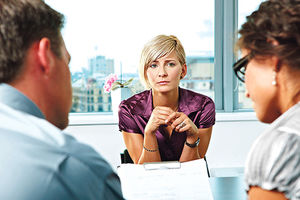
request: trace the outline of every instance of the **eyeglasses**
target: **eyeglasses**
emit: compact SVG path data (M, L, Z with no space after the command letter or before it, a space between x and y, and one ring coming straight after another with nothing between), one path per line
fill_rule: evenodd
M235 63L234 62L233 69L237 77L240 81L245 82L245 75L246 67L252 57L251 54L249 54L240 59Z

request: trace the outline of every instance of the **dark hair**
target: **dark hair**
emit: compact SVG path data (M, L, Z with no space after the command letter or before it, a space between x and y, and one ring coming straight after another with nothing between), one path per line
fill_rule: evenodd
M28 49L32 43L39 40L44 37L48 37L51 42L51 49L55 55L59 57L61 56L60 47L62 42L60 32L64 23L64 16L51 8L41 0L0 0L0 83L4 82L8 83L16 78L16 77L21 70L22 65Z
M238 48L249 50L254 56L261 57L276 56L283 63L291 67L295 67L300 69L300 0L269 0L261 3L258 10L253 12L247 19L239 31L240 37L237 44Z

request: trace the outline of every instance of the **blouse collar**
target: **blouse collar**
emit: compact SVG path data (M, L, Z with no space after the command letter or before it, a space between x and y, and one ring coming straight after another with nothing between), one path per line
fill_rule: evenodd
M153 110L153 100L152 91L151 89L136 95L136 100L135 105L132 105L133 108L134 106L133 113L139 115L146 117L150 117ZM193 92L179 87L179 104L178 111L181 112L186 113L184 114L189 115L191 113L200 109L202 104L201 103L196 101L193 97L194 94L198 94Z

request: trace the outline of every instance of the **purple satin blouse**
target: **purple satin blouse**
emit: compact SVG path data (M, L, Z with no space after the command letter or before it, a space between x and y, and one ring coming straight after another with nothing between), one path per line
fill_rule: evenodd
M144 134L144 130L147 123L150 118L153 108L152 98L152 94L151 90L146 90L127 99L121 102L119 108L119 130L135 134ZM215 107L214 103L212 99L204 95L185 89L179 88L179 103L178 112L182 112L186 114L194 123L198 128L209 128L215 124ZM180 133L173 131L170 138L168 134L164 129L163 126L160 126L156 133L161 159L163 161L170 161L179 160L186 140L186 132Z

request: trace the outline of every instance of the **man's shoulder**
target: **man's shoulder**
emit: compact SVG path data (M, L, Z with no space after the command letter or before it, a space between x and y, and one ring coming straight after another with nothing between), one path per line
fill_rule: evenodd
M88 166L89 170L90 170L94 173L100 173L103 175L109 173L111 173L112 169L109 163L97 152L90 146L86 144L80 142L73 138L72 136L67 135L65 136L70 138L68 139L67 140L66 145L62 147L62 151L70 158L68 159L74 159L79 164L84 166Z
M98 167L106 168L110 168L107 162L90 146L79 142L72 136L65 133L47 121L25 113L23 113L0 104L0 116L2 123L0 125L1 134L3 138L2 142L5 147L10 148L9 145L5 145L8 140L13 142L17 145L9 151L19 151L19 153L25 153L22 148L33 151L41 157L50 157L54 159L52 162L53 165L60 165L59 162L65 159L75 159L83 165L98 165Z
M1 161L0 170L6 174L1 175L0 185L3 185L3 189L11 187L23 195L24 200L26 195L30 195L25 191L39 190L26 199L35 199L34 196L49 194L56 194L51 197L57 197L61 195L65 197L59 199L72 199L71 195L80 196L84 193L89 193L91 197L96 195L100 199L109 178L114 176L113 180L119 180L108 162L91 147L85 144L79 142L72 136L64 133L45 120L21 113L15 112L11 110L3 109L0 104L0 118L2 123L0 123L0 159ZM9 192L1 195L10 195L11 198L15 195ZM77 199L93 199L81 197ZM14 175L12 180L12 173Z
M56 127L46 120L21 111L17 110L6 105L0 103L0 117L2 122L4 122L0 124L0 129L4 130L2 134L7 134L9 131L11 135L15 137L15 139L20 138L25 139L23 138L28 138L27 141L31 139L37 143L41 143L53 146L63 146L67 140L72 139L72 137L64 135L61 130Z

